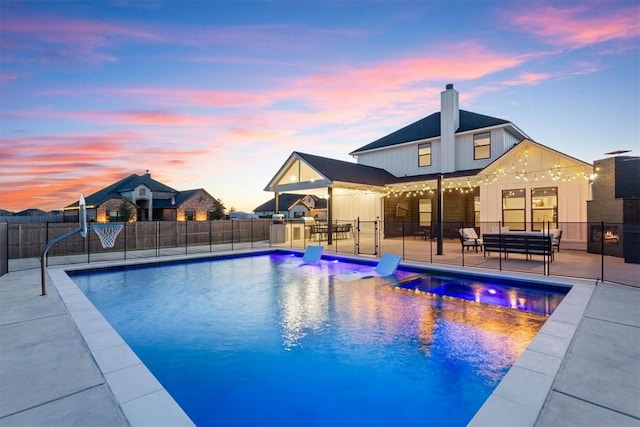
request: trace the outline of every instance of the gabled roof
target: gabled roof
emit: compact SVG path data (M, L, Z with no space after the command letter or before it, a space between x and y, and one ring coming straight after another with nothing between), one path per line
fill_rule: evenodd
M383 169L314 155L297 152L293 152L264 189L266 191L288 192L297 191L301 192L313 189L324 188L343 183L348 183L360 186L383 186L388 183L397 180L395 176ZM308 169L312 169L319 179L288 184L283 181L283 176L289 168L296 164L296 162L304 163Z
M13 214L15 216L45 216L49 213L36 208L29 208Z
M105 201L112 198L121 198L121 192L131 191L140 185L144 185L151 189L154 192L162 192L177 193L178 191L162 183L151 178L150 174L141 175L133 174L125 178L100 190L97 192L85 197L86 206L94 206L102 204ZM79 202L75 202L66 208L77 207Z
M174 194L170 197L156 198L154 196L153 203L153 208L177 208L185 202L196 194L200 192L205 194L210 197L214 200L217 200L212 196L204 189L200 188L201 189L195 189L180 191Z
M441 133L441 113L437 112L430 115L381 138L355 150L349 154L353 155L362 152L418 140L423 140L431 138L439 137ZM459 126L455 133L457 133L509 124L509 121L464 110L459 110Z
M280 210L284 210L288 211L302 199L308 195L303 194L281 193L279 196L279 204ZM275 198L272 199L255 208L253 211L255 212L264 211L268 212L271 211L275 211Z
M304 161L329 180L333 182L345 182L369 185L384 185L390 182L394 182L396 177L384 169L338 160L298 152L294 152L300 159Z

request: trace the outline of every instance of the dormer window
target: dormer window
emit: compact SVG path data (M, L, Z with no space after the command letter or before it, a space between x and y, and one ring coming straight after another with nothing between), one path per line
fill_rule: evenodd
M474 134L474 160L486 159L491 157L491 136L490 132L484 132L486 133Z
M432 162L431 149L431 143L426 143L418 145L418 155L419 167L431 166Z

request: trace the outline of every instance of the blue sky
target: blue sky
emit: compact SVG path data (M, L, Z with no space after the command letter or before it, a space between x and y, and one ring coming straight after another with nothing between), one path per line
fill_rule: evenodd
M634 1L529 2L477 1L135 1L49 2L0 0L0 208L17 211L28 208L58 209L132 173L151 171L153 177L179 190L203 188L230 208L249 211L274 196L262 190L293 150L350 161L349 152L438 110L440 93L449 82L460 92L460 108L510 120L538 142L590 163L612 150L629 149L637 156L640 150L640 6Z

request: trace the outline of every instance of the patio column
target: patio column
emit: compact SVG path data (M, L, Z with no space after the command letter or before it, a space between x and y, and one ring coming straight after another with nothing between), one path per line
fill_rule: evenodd
M443 201L442 184L443 176L439 174L437 181L437 205L436 210L437 244L437 255L443 255L443 225L442 221L443 213Z
M327 211L328 217L328 222L327 243L328 245L332 245L333 235L333 219L332 204L333 206L332 199L332 187L328 187Z

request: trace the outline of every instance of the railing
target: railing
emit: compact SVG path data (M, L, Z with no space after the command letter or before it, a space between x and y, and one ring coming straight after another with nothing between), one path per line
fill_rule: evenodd
M498 254L463 250L458 231L460 228L473 227L481 239L482 234L505 227L499 221L474 224L462 222L448 222L428 225L407 221L361 221L355 220L333 221L331 245L328 240L328 223L325 232L312 232L310 225L298 220L285 220L286 233L283 241L273 241L270 235L271 220L234 220L175 222L171 221L126 223L112 249L103 249L96 235L90 232L85 240L77 234L51 248L49 254L52 266L56 264L144 258L223 251L276 247L303 250L309 245L323 244L325 253L345 254L378 257L387 252L401 255L405 261L435 264L453 267L554 275L640 285L640 224L595 222L591 223L561 223L556 226L562 230L562 237L558 248L554 248L554 257L546 272L542 256L526 260L525 256L511 255L506 259ZM9 260L24 258L37 258L46 243L77 227L77 223L45 223L41 224L8 224L6 252ZM527 224L524 231L531 231L533 224ZM438 240L443 248L439 252Z
M269 220L221 220L217 221L161 221L118 223L124 226L112 249L103 249L97 236L88 232L86 240L75 234L49 250L49 256L74 255L86 255L89 261L93 255L122 252L125 259L131 252L144 251L145 256L155 256L164 250L182 248L182 253L200 252L211 249L216 245L227 245L231 247L240 244L250 244L269 241ZM57 237L78 228L78 223L42 223L38 224L8 224L7 249L9 260L38 257L46 244Z
M557 246L553 246L553 263L548 256L529 256L522 254L486 253L481 249L477 252L463 249L458 229L470 227L475 229L480 239L486 233L506 231L506 226L500 222L488 222L477 224L462 222L444 222L440 226L436 224L422 225L417 222L403 221L335 221L335 224L354 223L353 245L347 240L334 240L329 246L327 238L314 235L314 239L290 238L281 246L302 250L309 244L324 244L326 252L380 257L385 252L400 254L404 260L462 268L470 268L573 277L626 284L640 285L640 224L597 222L592 223L526 224L523 229L510 231L545 232L556 228L562 231L562 236ZM440 235L442 246L441 252L437 241Z

